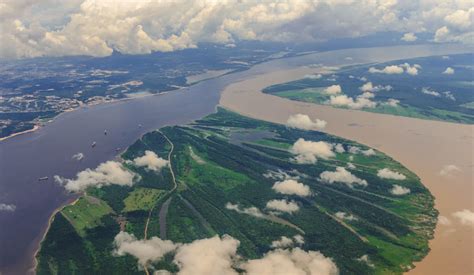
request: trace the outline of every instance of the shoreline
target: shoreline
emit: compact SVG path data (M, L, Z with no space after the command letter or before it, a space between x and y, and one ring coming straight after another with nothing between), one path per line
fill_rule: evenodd
M28 133L34 132L41 128L42 127L38 124L35 124L33 128L28 130L23 131L14 133L8 136L0 138L0 142L1 142L10 138Z
M36 274L36 269L39 263L37 257L41 249L43 241L45 240L47 233L48 233L56 215L58 213L64 209L66 207L70 205L74 205L79 199L79 198L83 196L83 193L76 198L72 199L71 201L66 203L60 207L54 210L52 214L48 220L47 226L45 228L44 233L40 236L40 241L37 248L34 250L33 259L33 263L32 267L28 270L28 273L35 274Z
M473 254L473 228L459 223L450 215L455 211L466 209L474 210L472 198L472 158L467 150L474 142L474 125L470 125L405 117L354 110L335 108L323 105L294 101L263 93L262 89L271 85L297 80L309 73L325 73L315 69L301 67L258 75L253 78L231 84L224 89L220 101L220 106L249 117L281 124L285 124L289 115L297 113L307 114L313 119L318 118L328 121L328 126L321 131L361 143L385 153L415 173L435 198L435 209L439 211L440 216L448 217L453 223L449 226L443 225L438 222L434 230L433 238L428 243L430 250L422 260L413 262L413 269L407 272L411 274L472 274L474 267L472 262ZM444 178L439 175L440 168L449 164L454 164L464 170L452 178ZM390 125L398 125L394 130Z

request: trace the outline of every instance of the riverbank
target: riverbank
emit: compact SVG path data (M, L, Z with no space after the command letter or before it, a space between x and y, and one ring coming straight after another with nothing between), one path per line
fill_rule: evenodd
M417 174L435 197L436 208L440 211L440 216L448 218L450 222L439 223L435 231L435 238L430 241L431 252L419 263L415 263L416 267L409 274L470 274L474 273L473 258L474 229L461 223L451 215L455 212L465 209L474 210L472 197L473 191L472 151L474 140L474 126L371 113L355 110L338 109L327 106L298 102L262 93L261 90L268 86L304 78L304 74L321 73L318 69L301 67L297 68L262 74L227 86L221 96L220 105L244 115L277 123L285 123L290 115L298 113L306 114L313 118L325 119L329 125L322 131L356 141L377 149L389 155ZM447 165L454 165L462 169L451 176L442 176L439 171Z

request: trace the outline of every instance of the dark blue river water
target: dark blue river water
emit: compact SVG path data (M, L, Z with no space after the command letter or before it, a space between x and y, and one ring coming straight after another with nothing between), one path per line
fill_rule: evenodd
M102 162L114 158L117 153L116 148L126 148L146 132L168 125L184 124L202 117L215 111L222 90L227 85L262 73L313 64L323 64L327 66L336 66L341 64L378 62L423 56L451 54L471 51L461 46L451 45L422 45L418 46L402 46L385 48L352 49L327 52L270 61L257 65L246 71L231 74L201 82L191 87L165 94L82 108L59 116L52 122L35 132L21 135L0 142L0 203L15 204L17 209L12 212L0 211L0 274L26 274L32 268L34 254L45 231L50 217L57 208L71 200L72 196L65 193L63 189L52 182L52 177L56 174L70 179L78 172L87 168L93 168ZM72 159L72 154L83 152L85 156L81 162ZM38 181L39 177L49 176L49 181ZM98 142L95 148L90 147L93 141ZM346 57L353 57L350 62ZM103 135L106 128L108 135Z

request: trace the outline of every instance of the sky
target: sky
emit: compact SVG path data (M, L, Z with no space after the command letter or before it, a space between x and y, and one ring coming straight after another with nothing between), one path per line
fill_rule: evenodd
M196 47L203 42L216 43L233 47L238 41L245 40L287 42L321 42L338 38L361 37L387 31L399 32L401 41L409 43L417 40L417 34L428 33L434 42L447 42L474 43L474 1L470 0L295 0L269 1L226 0L218 1L186 1L182 0L166 1L62 0L1 0L0 5L0 58L22 58L44 56L84 55L99 56L108 56L115 50L129 54L143 54L159 51L166 52Z

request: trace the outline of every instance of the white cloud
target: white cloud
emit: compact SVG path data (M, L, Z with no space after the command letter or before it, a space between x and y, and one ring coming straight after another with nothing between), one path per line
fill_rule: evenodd
M141 266L151 266L165 255L169 253L174 253L174 262L179 267L178 275L204 274L227 275L237 275L236 267L244 271L248 275L268 275L277 273L286 274L308 274L329 275L338 274L338 270L333 261L317 251L304 251L300 248L276 249L270 251L260 259L244 260L236 253L241 241L227 235L196 240L186 244L174 243L168 240L162 240L156 237L146 240L137 240L132 234L121 232L115 237L114 244L117 248L113 251L116 256L131 255L136 258ZM274 243L275 247L286 246L292 246L295 242L300 245L304 243L303 236L295 235L292 239L285 237ZM154 274L171 274L166 270L158 270Z
M340 85L332 85L324 89L324 92L327 94L333 95L338 94L342 92L342 89Z
M336 171L325 171L320 174L320 179L324 182L332 184L332 183L337 182L343 183L350 187L353 187L353 183L362 186L367 186L368 184L366 180L361 179L354 175L343 167L338 167L337 166Z
M439 217L438 215L438 224L446 226L448 226L452 224L451 220L449 220L449 218L440 215Z
M147 150L143 156L135 158L132 162L137 166L141 167L145 167L150 170L155 171L160 171L162 168L167 166L169 162L166 160L162 158L158 157L158 156L155 152Z
M445 91L444 93L443 91L443 95L447 98L453 101L456 101L456 99L454 95L449 91Z
M295 159L297 163L304 164L313 164L317 162L317 158L327 159L336 156L332 150L332 144L322 141L315 142L313 141L307 141L300 137L293 145L290 150L290 152L296 155Z
M453 164L451 164L443 166L439 173L441 176L445 176L450 177L448 176L453 176L462 171L459 167Z
M337 153L344 153L345 151L345 149L343 145L339 143L337 144L336 145L335 143L334 148Z
M410 64L406 63L405 63L401 65L400 66L404 67L407 74L414 75L418 75L418 69L422 68L421 67L420 65L416 64L412 66Z
M370 97L370 95L366 93L363 93L367 95L358 96L355 101L353 98L352 98L345 95L331 96L328 102L327 103L331 105L338 106L342 106L347 107L353 109L369 108L373 108L376 107L377 103L372 101L366 96Z
M396 99L390 98L383 104L394 107L397 107L399 105L400 101Z
M317 119L314 121L310 120L312 119L307 115L303 114L296 114L290 116L287 121L287 126L294 128L297 128L307 130L316 130L325 128L327 124L327 122L323 120Z
M431 88L423 87L421 91L424 95L425 94L432 96L439 97L442 95L438 92L430 89Z
M288 201L284 199L275 199L267 202L266 207L267 208L273 210L277 210L275 211L290 213L290 214L299 210L299 208L298 204L292 201Z
M241 207L237 204L233 204L229 202L225 205L226 209L235 211L242 214L246 214L252 216L260 218L264 216L260 210L256 207L252 206L253 207L243 208L239 208Z
M306 274L325 275L334 275L338 274L338 269L331 259L316 251L304 251L299 248L295 248L291 250L278 249L268 252L262 259L251 260L243 264L242 268L247 271L247 275L266 275L281 274L302 275Z
M114 49L127 54L149 53L155 51L170 51L195 47L202 42L209 42L231 45L240 40L281 41L323 41L334 38L357 37L383 32L392 31L403 33L406 41L414 38L408 33L425 32L434 33L434 40L440 42L454 41L472 44L473 32L473 17L474 9L469 1L452 1L444 3L434 0L429 0L414 4L408 1L336 1L332 0L312 1L289 0L276 2L270 1L137 1L97 1L93 0L55 1L36 1L19 0L2 2L0 13L0 42L0 54L4 57L30 57L48 55L77 55L81 54L100 56L110 55Z
M349 162L347 164L347 168L350 169L356 169L356 167L353 163Z
M393 74L401 74L405 71L404 70L402 67L395 65L391 65L383 68L382 70L374 68L375 67L370 67L369 70L370 73L374 73Z
M405 33L402 37L401 40L407 42L412 42L417 40L417 38L415 34L410 32L409 33Z
M240 242L228 235L224 235L222 238L215 236L211 238L196 240L188 244L184 244L177 250L174 261L180 269L179 274L182 275L207 274L232 275L237 275L237 273L232 267Z
M407 63L402 63L404 64L396 65L392 65L386 66L382 69L378 69L374 67L370 67L368 71L371 73L395 74L402 74L405 72L410 75L414 75L413 76L418 74L418 70L421 69L421 66L417 64L411 65Z
M412 191L410 189L399 185L393 185L392 189L390 189L390 192L391 194L399 196L408 194Z
M349 153L354 154L362 154L366 156L371 156L376 155L376 151L371 148L370 148L366 150L361 150L359 147L355 146L349 146L349 150L348 148Z
M460 221L462 225L473 226L474 228L474 212L468 209L463 209L463 210L455 212L452 215Z
M84 154L80 152L75 154L72 156L72 159L79 161L83 159L84 158Z
M450 67L447 67L443 73L443 74L452 75L455 73L454 69Z
M74 192L78 192L83 191L90 187L100 187L110 185L116 185L129 186L133 185L136 175L123 167L121 163L113 161L107 161L107 162L100 164L97 168L93 170L89 168L76 174L76 179L65 179L56 175L55 177L55 181L64 186L67 191Z
M291 247L294 245L294 241L292 239L285 236L280 236L282 237L278 240L272 241L271 247L274 248L286 248Z
M16 210L16 206L14 204L10 204L0 203L0 211L12 212Z
M388 168L384 168L379 170L378 169L377 175L379 178L388 179L401 180L405 180L406 178L406 176L396 171L392 171L392 170Z
M342 220L346 220L350 221L357 220L357 218L351 214L350 214L340 211L341 212L336 212L334 215L338 218Z
M159 260L166 254L172 252L179 246L168 240L162 240L157 237L153 237L148 240L139 240L132 234L122 231L115 236L114 243L116 247L114 251L115 255L120 256L128 254L133 256L137 258L139 263L142 267L146 266L152 262L155 262Z
M272 189L276 191L278 193L289 195L307 196L311 195L311 192L309 186L292 179L288 179L286 180L277 182L273 185Z
M322 74L308 74L304 76L304 78L309 79L318 79L322 78Z

